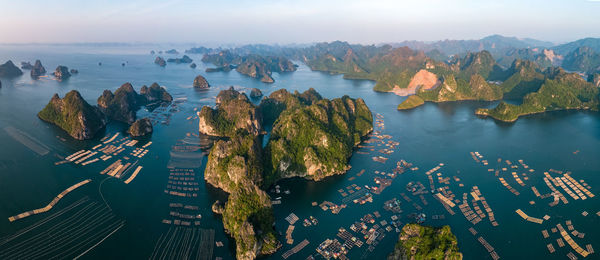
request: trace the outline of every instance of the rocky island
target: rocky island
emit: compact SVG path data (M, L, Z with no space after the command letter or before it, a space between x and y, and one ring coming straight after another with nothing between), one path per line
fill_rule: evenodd
M31 67L30 76L33 78L37 78L45 74L46 72L46 71L42 64L40 60L36 60L36 61L32 68Z
M263 94L260 89L256 88L252 88L250 92L250 97L253 98L259 98L263 96Z
M502 102L492 109L481 108L476 110L476 114L482 116L489 116L500 121L513 122L517 120L519 116L544 112L549 111L577 109L598 111L600 107L599 89L593 84L585 80L575 73L568 73L559 68L549 69L546 73L546 79L538 91L526 95L521 105L515 105Z
M188 63L192 63L193 61L189 56L185 55L184 54L182 58L170 58L166 61L168 62L177 63L175 64Z
M372 131L373 127L372 113L362 99L353 99L347 96L330 100L315 98L307 102L298 93L287 97L296 100L286 101L294 105L280 104L286 106L277 117L273 115L268 116L269 119L276 118L270 138L265 151L265 162L266 182L270 184L281 178L297 177L303 177L315 180L319 180L332 175L345 173L348 169L347 163L356 145ZM275 105L279 102L272 102L270 97L265 99L265 104ZM320 97L317 92L315 96L307 93L303 96ZM263 106L262 111L266 110Z
M254 106L245 94L231 88L218 93L216 110L205 105L198 114L200 120L199 127L200 133L219 136L226 138L216 142L210 151L204 176L207 183L223 190L230 196L223 206L220 202L213 204L213 212L222 213L224 226L227 232L236 240L236 259L252 259L274 253L281 245L277 239L273 227L274 219L270 198L263 189L269 186L281 178L300 176L318 180L330 175L342 173L348 169L347 163L355 145L373 129L373 124L371 112L362 99L352 99L346 96L331 100L323 99L313 88L303 93L290 93L284 89L276 91L263 101L259 107ZM259 136L263 128L263 112L266 119L264 123L271 125L276 122L267 149L263 150Z
M62 99L56 93L51 99L44 109L38 113L38 117L43 120L54 124L61 128L74 138L79 140L90 139L101 129L106 125L106 120L104 114L96 107L89 104L83 99L78 91L72 90L65 95Z
M162 57L158 56L157 58L156 56L154 63L162 67L165 67L167 63L166 62Z
M221 91L216 98L216 110L205 105L198 114L199 118L199 131L203 134L213 136L231 136L239 130L244 130L253 135L257 135L261 134L263 130L261 122L262 118L255 105L251 103L246 95L237 91L232 86L231 88Z
M1 65L0 66L0 77L16 77L21 75L24 73L19 68L15 66L13 62L10 60L7 61L7 62Z
M143 118L135 121L130 127L128 131L132 137L139 137L147 135L152 133L153 131L153 127L150 119L148 118Z
M347 162L354 148L373 128L373 121L371 112L362 99L353 99L346 96L332 100L324 99L313 88L302 93L290 93L284 89L276 91L263 101L259 107L254 106L245 94L231 88L218 93L216 110L205 105L198 114L200 133L227 138L216 142L210 151L204 175L206 182L230 194L225 206L215 203L212 211L223 214L223 223L226 230L236 241L236 259L252 259L274 253L281 245L277 239L273 227L274 218L270 199L263 189L269 186L279 179L298 176L319 180L329 175L343 173L348 169ZM267 148L263 150L259 136L263 131L263 113L268 125L275 123Z
M272 72L291 72L296 70L296 65L286 58L277 56L268 56L264 57L259 55L253 54L242 56L236 54L229 50L225 50L218 53L212 54L205 54L201 61L213 63L218 68L211 68L206 70L206 72L229 71L235 68L239 73L258 79L263 82L268 83L273 83Z
M134 123L136 119L136 111L142 106L152 103L168 103L172 101L172 96L162 87L161 87L156 83L152 84L150 88L143 86L139 95L130 83L125 83L114 92L114 94L109 90L105 90L101 96L97 100L98 106L107 117L114 120L124 122L130 124Z
M54 73L54 75L59 81L68 79L71 75L68 68L65 66L59 65L56 69Z
M459 251L457 240L455 236L451 231L450 226L444 226L439 228L424 226L417 224L406 224L402 229L399 239L392 253L388 256L387 260L425 259L461 260L463 256Z
M193 87L196 89L206 89L210 88L210 85L206 79L206 78L201 75L197 75L193 82Z

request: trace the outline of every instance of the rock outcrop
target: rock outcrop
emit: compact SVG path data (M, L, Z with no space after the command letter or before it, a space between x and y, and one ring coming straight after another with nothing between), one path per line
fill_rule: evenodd
M135 121L130 127L128 131L131 135L131 136L138 137L147 135L152 133L153 132L153 128L151 120L148 118L143 118Z
M236 134L228 140L220 140L216 142L210 152L207 163L205 173L205 179L208 183L229 193L231 193L240 187L251 184L262 185L262 147L258 137L246 134Z
M106 125L106 121L105 117L99 109L87 103L76 90L71 90L62 100L56 93L51 99L44 109L38 113L38 117L43 120L54 124L61 128L71 135L74 138L79 140L90 139L94 137L94 135Z
M150 88L143 86L139 95L130 83L125 83L114 92L114 94L109 90L105 90L101 96L97 99L98 107L105 113L108 118L130 124L134 123L136 119L136 112L141 106L159 103L170 103L172 100L172 96L164 88L159 86L157 83L153 83Z
M201 75L197 75L193 82L193 87L197 89L206 89L210 88L210 85L206 79L206 78Z
M281 245L277 239L273 228L274 222L273 211L270 199L268 195L256 185L249 185L241 187L232 193L230 195L223 211L223 223L226 230L235 240L236 248L236 259L245 260L255 259L258 257L274 253Z
M166 66L166 62L162 57L158 56L155 60L154 63L162 67L165 67Z
M146 100L142 100L142 104L149 103L159 102L164 103L162 102L167 103L172 102L173 98L172 97L163 86L162 88L158 83L154 82L149 88L144 85L140 90L140 95Z
M31 69L30 74L32 78L37 78L40 76L44 75L46 72L46 71L42 64L40 60L36 60L35 65L33 65Z
M131 124L136 121L136 113L140 106L138 94L135 91L130 83L125 83L116 90L114 94L109 90L104 90L103 94L98 98L97 103L101 110L111 119Z
M265 159L266 183L270 184L279 179L299 176L310 179L319 180L328 176L345 173L349 168L347 164L355 146L359 144L364 137L372 131L373 127L372 113L362 99L355 99L346 96L332 100L323 99L316 102L311 105L287 111L283 111L275 122L269 141L266 148Z
M1 65L0 66L0 77L16 77L22 75L23 73L19 68L15 66L13 62L10 60L7 61L7 62Z
M172 62L177 64L186 63L192 63L193 61L189 56L185 55L184 54L182 58L170 58L166 61L168 62Z
M253 98L259 98L263 96L263 94L260 89L254 88L252 88L250 93L250 97Z
M29 62L21 62L21 69L26 70L31 70L33 67L33 65Z
M80 72L76 69L71 69L70 72L72 74L77 74Z
M59 80L65 80L72 76L71 75L68 68L65 66L59 65L56 69L54 73L54 76Z
M216 100L216 110L208 106L204 106L198 114L199 118L199 131L205 135L218 136L231 136L239 130L244 130L253 135L257 135L261 134L263 130L261 122L262 118L255 105L251 103L246 95L237 91L232 87L227 90L224 90L219 93Z
M451 231L450 226L447 225L439 228L424 226L417 224L406 224L402 229L399 239L392 253L388 256L388 260L426 259L461 260L463 257L459 250L456 237Z
M190 68L195 69L197 67L196 63L191 63L190 66Z

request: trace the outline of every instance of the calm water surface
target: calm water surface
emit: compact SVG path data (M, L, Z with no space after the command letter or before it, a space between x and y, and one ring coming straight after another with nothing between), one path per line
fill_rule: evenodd
M586 180L594 194L600 192L600 114L589 112L556 112L525 117L510 125L476 117L473 112L476 108L496 105L489 102L462 102L442 104L428 104L410 111L398 111L394 108L405 98L372 91L373 82L345 80L340 76L311 71L302 64L297 72L274 75L275 84L265 84L235 72L206 74L203 70L211 65L201 63L199 55L189 55L199 66L194 70L185 65L170 64L164 69L153 64L154 57L138 49L118 52L86 49L76 50L51 48L37 49L3 46L0 50L0 63L10 59L15 62L40 60L49 72L59 64L78 69L80 73L63 82L48 79L32 80L27 73L15 79L1 79L0 102L0 159L6 166L0 169L0 236L9 235L44 218L43 214L11 223L6 219L13 215L42 206L67 187L89 177L93 182L67 195L53 210L58 210L85 196L100 202L104 199L119 218L126 221L125 226L84 257L96 259L149 258L159 237L170 227L160 222L169 216L169 202L181 201L164 193L169 173L168 167L170 148L189 133L197 133L197 122L187 118L203 105L214 105L214 98L220 90L232 85L239 89L258 88L266 95L280 88L302 91L313 87L325 97L332 98L344 95L364 99L373 112L384 116L385 126L384 132L400 144L385 164L375 162L370 158L379 153L355 154L350 161L352 168L346 175L331 177L319 183L297 179L280 181L283 190L290 189L291 195L271 194L272 198L282 196L282 204L274 206L277 230L284 247L269 259L281 259L281 254L305 238L311 243L292 258L304 259L311 254L316 255L316 246L327 238L335 238L339 227L347 228L365 214L379 211L389 223L391 214L383 210L383 202L394 197L399 198L409 181L420 181L428 187L426 171L441 163L446 164L440 170L444 177L458 176L465 187L451 179L450 188L459 198L473 186L478 186L495 213L499 226L493 228L487 219L477 224L478 236L473 236L467 229L472 226L455 206L455 216L450 216L439 203L429 195L423 211L430 216L444 214L445 220L427 219L426 225L451 225L466 259L492 259L476 238L482 235L503 259L530 259L534 258L565 259L570 247L557 248L555 233L545 240L540 232L568 219L586 236L575 240L581 245L591 244L600 250L600 228L597 224L600 205L597 198L576 201L568 197L570 204L548 207L549 200L536 199L529 187L534 184L543 194L548 190L543 181L543 172L552 169L571 171L573 178ZM62 96L75 88L93 105L104 89L115 90L125 82L131 82L136 89L157 82L176 97L187 97L187 101L179 106L180 111L173 114L169 125L157 125L151 138L150 152L139 162L144 168L136 179L129 185L98 173L108 165L99 163L83 167L72 164L54 165L58 158L97 145L105 134L126 131L126 125L111 123L95 140L75 141L59 129L39 120L36 116L55 92ZM421 168L396 177L391 187L374 197L373 202L362 205L350 204L336 216L311 205L312 201L330 201L341 205L342 196L336 191L354 183L360 186L374 185L375 170L389 172L401 158ZM223 199L225 194L212 188L199 177L200 187L197 198L183 200L189 204L199 205L202 216L200 228L215 230L215 240L224 242L224 247L215 247L214 257L233 258L233 244L224 232L220 218L211 213L210 206L217 199ZM519 158L536 171L528 174L527 187L519 186L509 173L500 173L521 195L515 196L501 185L497 177L471 158L470 151L479 151L495 168L498 157L516 162ZM366 246L352 249L348 256L352 259L367 257L381 259L390 253L398 235L393 231L388 233L372 253L365 253ZM13 127L26 133L50 148L49 155L39 156L4 132L5 127ZM316 227L303 227L299 221L293 234L294 245L285 244L285 231L289 224L283 219L293 211L301 220L312 215L320 221ZM519 208L535 218L548 214L552 218L541 225L523 221L514 211ZM213 87L208 91L195 91L192 87L193 78L199 74L204 75ZM409 222L408 214L416 211L411 204L403 201L402 223ZM552 242L557 250L553 255L548 252L546 245ZM348 180L362 169L367 170L363 176ZM206 158L197 172L201 177ZM591 213L586 217L582 216L583 210ZM419 197L412 198L421 204ZM370 152L365 148L358 151Z

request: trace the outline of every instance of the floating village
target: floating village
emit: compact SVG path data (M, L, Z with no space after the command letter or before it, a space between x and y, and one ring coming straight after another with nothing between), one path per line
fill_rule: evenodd
M378 169L351 169L345 175L344 185L335 190L335 199L308 202L311 213L283 212L285 217L276 220L282 247L276 256L285 259L365 259L377 249L391 251L380 247L383 241L396 241L405 223L422 223L430 225L445 225L450 219L464 221L467 231L487 253L482 259L501 259L503 254L495 245L506 242L489 239L490 232L503 232L503 219L498 217L498 201L490 201L477 184L465 182L463 176L444 170L450 162L437 162L425 168L402 159L395 161L390 160L391 155L398 151L401 144L385 132L384 116L376 113L374 131L358 147L355 156L369 160L376 164ZM463 155L480 169L477 174L493 181L508 202L515 197L532 197L527 204L510 210L514 217L521 219L523 225L534 225L539 234L539 240L544 241L547 254L564 256L569 259L594 258L593 241L569 217L531 212L527 206L540 206L551 208L595 198L592 187L576 174L565 170L535 170L522 159L486 157L478 151ZM97 246L124 226L126 222L114 213L108 203L85 196L65 206L54 208L69 193L88 185L92 179L82 179L37 208L15 213L7 219L12 223L39 214L44 218L0 240L0 259L30 259L54 256L77 259ZM152 252L148 254L150 259L214 259L215 247L224 247L225 243L216 239L216 230L202 225L202 209L194 202L202 198L199 191L205 188L201 162L211 144L195 133L188 133L172 144L162 192L169 198L163 209L166 213L160 222L167 228L155 241ZM97 167L99 175L118 180L127 185L145 173L144 159L152 153L152 140L141 141L117 132L106 134L97 145L62 156L58 155L54 166ZM5 131L13 138L39 155L50 154L51 149L19 129L7 127ZM153 124L169 125L172 114L179 111L178 105L186 102L186 97L177 97L171 106L155 108L149 115ZM294 196L294 191L283 184L273 185L269 192L276 215L281 213L288 200ZM318 240L310 234L324 225L335 226L335 222L321 220L324 214L336 217L353 218L351 223L334 227L335 231ZM600 218L600 209L590 208L576 214L589 218ZM197 119L195 114L186 118L190 123ZM0 161L0 166L9 165L11 161ZM369 204L369 211L360 211ZM391 186L399 181L402 185ZM352 209L353 215L345 214Z
M497 219L496 202L489 202L478 186L465 183L459 176L445 173L446 163L440 163L425 171L405 160L399 160L387 171L365 169L351 170L347 173L345 187L337 190L339 200L325 201L315 201L311 203L314 213L304 216L291 211L282 225L286 227L282 259L366 259L386 238L396 242L405 222L444 225L449 218L464 218L468 232L488 254L479 259L502 259L502 251L498 251L494 244L507 242L488 239L489 230L503 231L502 219ZM521 196L528 192L535 198L526 204L548 207L594 198L591 188L583 179L576 180L572 172L549 169L545 171L534 170L522 159L514 161L500 158L488 161L480 152L474 151L464 155L480 166L480 174L496 180L498 189L505 189L503 196L510 200L512 196ZM538 216L527 213L526 209L514 207L513 214L525 222L539 225L539 239L546 243L547 253L553 255L561 254L566 259L590 258L594 252L591 239L586 240L584 230L576 230L571 220L564 220L565 216L555 217L547 214ZM365 212L347 226L340 226L324 240L311 241L310 233L318 223L317 216L322 213L348 216L343 213L350 208L360 208L367 204L372 204L381 193L397 195L384 201L379 210ZM400 144L384 133L384 116L376 114L375 129L366 141L362 143L356 153L369 156L373 162L389 165L388 156L396 151ZM290 190L278 185L270 191L275 209L285 204L286 197L290 197ZM578 213L587 217L600 217L599 208ZM403 178L407 184L397 188L389 189L393 182ZM360 179L370 184L357 184ZM534 184L533 179L543 181Z

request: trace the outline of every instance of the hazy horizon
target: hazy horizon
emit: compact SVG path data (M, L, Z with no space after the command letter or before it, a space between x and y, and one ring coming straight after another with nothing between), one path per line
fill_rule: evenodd
M478 39L495 34L511 37L536 39L558 44L588 37L600 37L600 19L596 19L600 6L600 0L546 1L534 0L523 3L515 0L499 1L458 0L453 2L438 0L414 1L400 1L382 0L365 2L335 0L324 3L314 0L300 2L267 0L249 1L224 1L217 3L206 3L186 0L121 2L113 0L103 1L88 1L62 0L51 2L37 0L9 3L3 0L4 4L0 12L0 25L1 44L129 43L163 43L220 45L261 44L306 44L338 40L364 44L376 44L408 41L469 40Z

